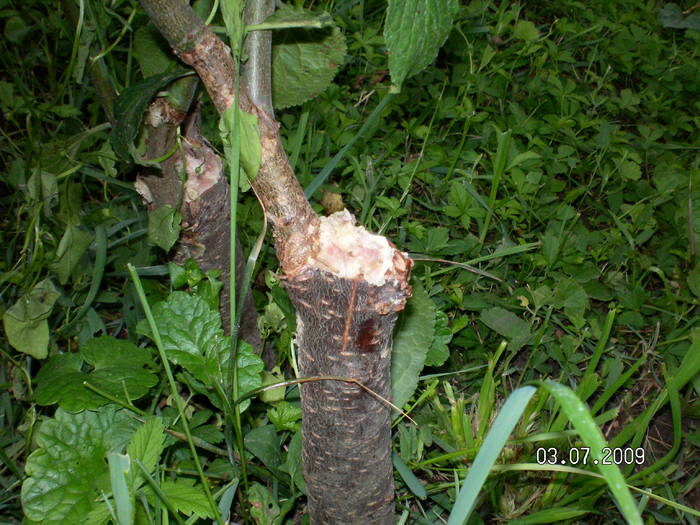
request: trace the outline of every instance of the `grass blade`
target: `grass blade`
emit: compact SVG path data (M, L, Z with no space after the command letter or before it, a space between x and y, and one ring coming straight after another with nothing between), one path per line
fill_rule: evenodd
M129 492L126 476L130 469L130 459L128 455L124 455L117 453L108 453L108 461L112 491L116 508L116 513L119 525L132 525L134 518L134 507Z
M590 453L592 461L598 460L598 469L605 479L621 511L628 523L635 525L642 525L642 520L638 510L637 505L628 488L625 480L618 466L614 464L603 464L600 460L603 455L603 448L607 446L606 440L593 418L588 408L570 388L553 381L548 380L537 383L550 393L561 406L564 412L578 433L585 445L590 448Z
M392 452L392 461L396 470L404 481L411 492L420 499L425 499L427 496L425 489L418 479L398 454Z
M509 396L496 419L472 465L460 491L448 521L448 525L462 525L466 523L476 503L478 495L506 441L536 390L533 386L525 386L517 389Z
M316 190L325 182L337 165L347 152L366 131L369 128L374 125L375 121L379 118L383 110L395 96L391 93L387 93L365 121L357 133L353 137L331 160L313 180L307 187L304 192L307 198L311 197Z

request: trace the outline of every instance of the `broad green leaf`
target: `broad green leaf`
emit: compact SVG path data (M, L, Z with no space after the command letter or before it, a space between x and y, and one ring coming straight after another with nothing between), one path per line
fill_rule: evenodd
M85 411L74 414L58 409L54 417L43 422L39 429L36 439L38 447L28 458L25 469L27 476L22 486L21 496L24 513L30 520L41 521L42 525L71 525L83 522L84 516L98 505L100 492L110 492L110 482L106 458L109 452L121 452L138 424L126 411L109 406L96 411Z
M664 27L678 29L700 29L700 12L694 11L687 16L685 16L681 8L676 3L669 3L660 8L658 18L659 23Z
M528 323L513 313L500 307L494 307L481 312L480 320L490 328L500 335L510 339L508 346L511 350L516 351L526 344L531 337Z
M57 179L55 174L39 169L35 169L33 173L29 178L27 182L26 189L28 195L31 200L37 202L42 201L44 206L43 211L46 216L51 216L53 206L58 200L59 195Z
M28 25L21 16L12 16L6 19L4 30L4 35L8 42L15 44L19 44L27 34L31 33L33 26ZM8 10L8 14L14 11Z
M76 226L71 225L67 227L59 244L56 255L57 259L50 265L50 269L57 274L60 284L65 286L73 270L92 241L93 236L86 232Z
M286 389L283 385L263 392L258 396L264 403L274 403L283 400L285 396ZM285 381L284 375L281 371L279 365L271 371L264 370L262 377L262 386L266 386Z
M282 463L281 445L279 437L274 426L269 424L252 429L245 434L245 447L259 459L261 460L264 465L275 473Z
M215 517L213 513L203 489L199 484L195 484L195 480L181 477L174 480L168 479L163 481L160 488L176 510L188 516L196 516L202 519Z
M261 373L264 368L264 364L260 357L255 353L253 347L244 341L240 340L238 344L238 350L237 354L238 364L238 375L239 395L241 396L253 390L262 386L262 382ZM239 405L241 412L247 409L250 404L250 400L247 400Z
M222 113L219 124L219 128L223 142L227 148L231 147L231 138L233 135L233 130L235 114L238 110L240 118L240 153L241 165L245 171L249 180L253 180L257 175L260 167L262 149L261 151L260 137L257 116L238 109L238 106L232 105ZM231 158L230 154L227 153L227 157Z
M318 29L335 25L332 17L326 12L316 13L303 9L295 8L292 6L284 6L276 11L261 24L256 24L253 26L248 26L247 30L256 30L298 28L314 28Z
M166 41L155 27L156 26L149 24L139 27L134 34L133 55L138 63L143 77L148 78L154 75L161 74L165 72L177 63Z
M572 279L566 278L560 280L554 290L554 304L556 308L563 308L565 314L569 319L577 328L581 328L585 323L584 314L589 305L589 300L585 291L582 286Z
M273 525L280 512L279 506L267 488L256 482L250 486L247 496L251 515L256 524L261 525Z
M401 407L407 402L415 390L418 383L418 377L424 366L427 354L433 340L435 332L435 306L417 279L412 282L413 294L408 301L396 328L392 352L391 376L392 382L392 401L396 406Z
M153 472L158 465L165 442L165 428L160 418L155 417L151 417L134 433L127 448L127 453L132 460L140 460L148 472ZM141 473L140 469L132 469L130 482L132 489L136 489L143 483L144 479Z
M130 156L133 146L133 142L140 128L144 112L148 104L158 91L174 80L188 73L187 71L179 70L173 72L154 75L143 80L125 89L116 100L114 104L114 111L117 121L112 130L110 141L115 153L121 160L130 160Z
M8 341L15 349L38 359L45 359L48 353L49 331L47 319L51 312L54 304L60 295L49 279L45 279L35 285L31 292L22 297L3 314L3 324Z
M524 20L519 20L514 29L513 34L514 38L528 42L534 41L538 39L540 35L538 30L533 22Z
M389 53L389 68L394 89L399 90L405 80L420 72L435 59L440 48L444 43L452 27L453 19L459 8L458 0L389 0L384 31L384 35Z
M298 105L317 96L327 89L344 61L346 46L345 38L338 27L334 26L321 29L301 29L297 28L275 31L273 35L272 60L272 97L274 107L281 109ZM292 6L284 6L275 13L275 17L282 19L313 17L327 19L329 15L320 15Z
M221 11L229 41L229 46L234 57L238 57L240 53L240 45L243 35L243 19L242 15L244 6L243 0L224 0L221 4Z
M166 354L170 361L184 368L205 386L207 396L219 407L221 402L213 386L215 380L221 385L226 384L228 362L230 357L231 346L229 337L224 336L219 312L215 311L199 296L194 296L184 292L177 291L170 294L167 300L157 303L152 309L154 318L159 330ZM242 341L238 344L239 393L242 395L261 386L261 373L264 367L262 360L254 352L250 345ZM143 319L136 328L139 333L152 337L148 323ZM245 400L240 406L243 411L249 406L251 400Z
M690 290L696 297L700 297L700 263L697 263L692 270L688 272L687 279L687 283Z
M158 246L167 252L171 249L178 239L180 234L180 228L181 216L179 211L168 205L163 205L148 214L149 221L148 224L148 239L151 244Z
M48 405L56 403L65 410L74 412L86 409L93 409L106 404L110 401L85 387L83 383L87 382L112 396L126 401L125 394L128 393L128 399L135 400L144 396L158 381L158 377L153 371L142 367L152 364L149 349L140 348L125 340L119 340L109 336L103 336L88 341L81 349L80 354L59 354L54 356L44 365L36 376L37 388L35 392L35 400L40 405ZM82 371L84 361L94 368L87 372Z
M209 307L202 299L183 292L175 291L166 300L158 303L152 307L153 315L162 339L165 351L170 361L186 369L199 380L209 385L214 378L223 381L226 361L230 350L230 345L222 330L220 316ZM152 338L148 324L143 319L137 326L138 332Z
M279 469L280 471L288 473L293 483L302 493L306 493L305 481L301 472L301 445L302 439L301 430L298 430L294 435L291 440L288 447L286 459Z

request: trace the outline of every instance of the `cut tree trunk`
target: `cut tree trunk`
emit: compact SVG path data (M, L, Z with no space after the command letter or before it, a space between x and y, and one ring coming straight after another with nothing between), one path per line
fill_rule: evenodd
M372 235L352 225L353 220L348 212L340 212L322 220L318 252L301 271L287 279L286 286L297 311L299 370L303 377L332 376L357 379L361 384L330 380L302 384L302 453L304 478L307 486L309 511L312 523L356 524L394 524L390 413L390 374L392 333L398 311L402 309L409 291L406 283L411 262L395 249L382 237Z
M390 370L392 333L397 315L410 295L408 281L412 261L385 239L356 226L352 217L346 210L323 218L313 212L289 165L278 131L279 125L267 110L253 102L244 85L235 101L235 68L229 50L202 22L182 0L140 0L149 16L181 59L197 71L219 112L238 102L240 109L257 117L261 147L260 170L250 182L271 224L277 255L285 275L285 284L297 312L297 343L299 347L299 370L303 377L334 376L341 380L327 379L307 382L302 385L302 455L311 523L318 524L390 525L394 520L390 414Z

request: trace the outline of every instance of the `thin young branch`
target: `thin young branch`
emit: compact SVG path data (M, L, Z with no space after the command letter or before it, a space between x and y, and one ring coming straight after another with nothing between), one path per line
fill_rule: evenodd
M272 31L252 31L246 37L244 49L247 60L243 67L243 83L246 87L254 104L274 117L271 92L271 61ZM244 12L244 21L246 25L251 25L261 23L274 12L275 0L247 0Z

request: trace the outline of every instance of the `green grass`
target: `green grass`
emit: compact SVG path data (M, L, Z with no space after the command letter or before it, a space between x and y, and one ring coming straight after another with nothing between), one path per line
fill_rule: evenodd
M324 190L339 194L345 206L371 230L380 231L417 260L414 272L435 312L432 359L405 409L416 424L399 417L393 426L399 523L641 523L696 523L700 516L699 433L700 264L697 255L700 227L700 31L663 26L658 19L661 5L650 1L580 2L464 2L453 30L434 65L408 82L400 94L390 95L382 30L383 2L325 1L309 3L332 12L348 39L348 61L333 85L315 100L276 115L299 177L319 212ZM148 216L132 188L137 168L117 160L111 148L104 101L89 78L90 55L110 51L94 62L120 91L141 78L133 52L134 30L147 20L127 2L85 3L81 38L61 14L38 1L2 6L0 157L5 168L0 176L0 312L4 315L49 276L57 295L48 313L24 319L25 335L38 338L45 329L48 357L77 353L94 336L107 335L142 343L136 327L144 319L143 300L152 306L170 294L166 254L147 243ZM189 523L212 521L214 503L238 517L254 504L257 523L292 523L304 510L303 482L298 472L298 393L290 387L283 401L255 399L242 415L250 483L247 495L236 492L239 465L221 408L203 394L197 379L180 366L164 381L162 363L153 349L148 369L161 376L157 384L128 408L159 416L169 432L161 455L131 466L131 475L115 460L112 472L120 488L114 515L132 512L124 495L134 471L142 473L153 524L167 508ZM36 379L45 359L17 351L3 331L0 406L0 512L10 524L22 520L20 489L43 419L54 421L54 407L38 404L41 382ZM266 341L277 351L276 363L286 379L293 378L293 316L278 279L273 249L262 250L254 292ZM262 212L249 191L237 205L243 245L252 246L262 227ZM606 446L624 458L626 448L640 464L592 465ZM203 507L185 506L165 481L174 480ZM217 122L204 100L203 129L215 143ZM189 284L203 298L205 279L189 268ZM125 269L128 262L137 267L142 283L136 289ZM212 493L198 481L206 476ZM123 400L123 390L108 394Z

